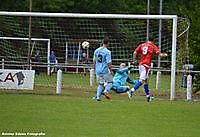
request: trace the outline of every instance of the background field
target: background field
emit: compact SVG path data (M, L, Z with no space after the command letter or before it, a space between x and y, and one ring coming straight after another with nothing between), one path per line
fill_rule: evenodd
M80 93L80 91L69 92L63 95L23 93L9 92L2 92L0 95L0 132L44 132L49 137L117 137L190 137L197 137L200 133L200 123L199 125L200 117L200 102L173 101L169 101L156 98L153 102L147 103L143 96L136 96L135 100L129 101L126 95L122 95L112 94L112 100L110 101L103 98L101 102L97 102L91 99L91 97L95 92L86 92Z

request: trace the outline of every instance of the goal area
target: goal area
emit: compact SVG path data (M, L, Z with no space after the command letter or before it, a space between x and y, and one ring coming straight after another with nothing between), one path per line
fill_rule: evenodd
M142 15L120 14L92 14L70 13L48 13L26 12L0 12L0 30L1 56L1 66L5 69L26 69L28 56L31 55L30 59L34 59L35 55L39 51L41 59L37 66L33 63L27 65L32 65L39 73L35 78L35 87L37 88L45 86L48 87L56 87L56 70L60 69L63 71L62 80L62 88L67 90L72 88L83 89L89 91L96 91L96 85L91 86L89 83L89 73L92 67L93 68L92 60L94 50L100 46L104 36L108 36L110 40L109 48L112 53L113 66L117 68L121 62L129 64L132 60L132 54L138 43L146 41L147 35L147 27L150 33L154 34L156 44L162 52L166 52L168 57L159 59L157 56L153 56L152 72L150 78L150 89L156 92L161 92L169 96L170 100L174 100L176 97L176 91L182 88L182 68L187 62L188 50L187 52L188 20L183 18L179 18L175 15ZM54 71L50 77L48 74L48 64L50 68L49 56L51 51L54 51L57 60ZM156 75L157 71L162 72L159 90L154 86L156 82ZM138 73L137 68L130 72L131 78L138 79ZM82 41L88 41L90 45L89 49L83 49L81 45ZM19 41L20 38L33 39L45 39L45 42L33 40L29 41L25 40ZM3 37L13 37L17 39L4 39ZM18 62L17 66L12 62ZM147 19L149 22L149 27L147 24ZM177 76L177 72L181 69L181 70ZM166 80L168 81L166 85Z

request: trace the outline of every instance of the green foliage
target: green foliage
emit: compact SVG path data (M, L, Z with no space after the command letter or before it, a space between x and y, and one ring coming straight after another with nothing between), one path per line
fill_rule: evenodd
M193 88L195 93L196 93L200 91L200 74L199 73L194 76L194 81Z
M5 11L29 11L29 0L1 0L0 9L0 10Z

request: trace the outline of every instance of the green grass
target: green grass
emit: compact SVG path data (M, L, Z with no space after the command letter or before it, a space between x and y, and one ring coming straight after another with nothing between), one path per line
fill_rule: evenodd
M101 102L97 102L91 99L91 95L95 93L86 92L79 96L79 93L69 92L68 94L60 95L25 94L15 93L0 93L0 132L44 132L49 137L196 137L200 135L200 108L200 102L171 101L161 100L155 100L149 103L146 102L143 97L137 98L133 101L129 101L126 96L120 95L112 94L112 100L108 101L103 98Z
M62 83L62 87L80 88L92 91L96 90L97 85L93 86L95 87L90 87L89 84L89 74L83 75L85 74L64 74L63 72ZM35 80L35 86L43 86L56 87L56 74L54 74L51 76L47 76L46 74L42 73L40 75L36 75ZM171 77L170 75L162 74L161 77L161 81L159 90L156 91L160 92L165 93L170 93L170 83ZM150 90L154 92L156 88L156 74L149 76L149 84ZM177 75L176 84L176 91L181 92L185 92L185 88L181 88L181 80L182 76L181 75ZM138 79L138 75L137 73L133 73L129 75L131 76L130 77L134 79Z
M83 75L85 74L62 74L62 86L65 87L75 87L79 88L81 87L87 89L85 88L89 88L89 74ZM46 86L51 86L55 87L56 85L57 77L55 73L51 76L48 76L44 73L39 74L41 75L36 75L35 80L35 85Z
M116 94L111 91L112 100L110 101L103 98L101 102L96 102L90 98L95 95L96 85L92 87L89 86L89 75L73 74L63 74L62 87L62 95L55 95L56 87L56 75L48 76L46 74L42 74L35 77L35 85L33 91L7 90L1 90L0 95L0 132L43 132L49 137L128 137L197 137L200 133L199 128L200 130L200 102L189 102L183 101L184 97L184 90L179 88L175 91L183 94L177 101L169 101L170 83L170 75L162 75L161 80L161 85L160 90L155 90L156 75L151 75L150 78L149 84L151 92L155 97L154 102L147 103L145 99L143 89L140 88L133 100L130 102L125 94ZM132 78L136 78L138 75L131 75ZM180 81L181 75L179 77L177 81Z

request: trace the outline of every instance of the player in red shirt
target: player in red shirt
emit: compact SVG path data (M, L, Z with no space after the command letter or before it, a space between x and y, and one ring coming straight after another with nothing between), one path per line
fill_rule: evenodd
M152 60L152 56L155 54L156 54L161 57L164 57L168 55L165 53L161 53L157 47L153 42L153 38L150 34L149 39L150 40L146 42L138 45L138 46L135 50L133 54L133 62L131 63L135 64L136 60L136 56L139 54L140 55L139 68L139 73L140 75L139 82L135 84L135 86L130 90L127 93L130 99L132 98L133 91L134 93L138 88L144 84L144 90L146 94L147 99L148 103L151 99L148 84L148 77L150 66Z

